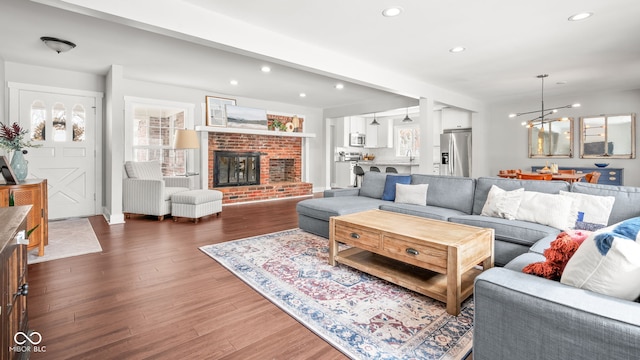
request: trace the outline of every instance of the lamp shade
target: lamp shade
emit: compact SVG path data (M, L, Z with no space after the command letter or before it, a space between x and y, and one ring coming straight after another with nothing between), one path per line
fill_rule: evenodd
M196 149L200 148L200 146L196 130L181 129L177 129L175 132L173 148L176 149Z

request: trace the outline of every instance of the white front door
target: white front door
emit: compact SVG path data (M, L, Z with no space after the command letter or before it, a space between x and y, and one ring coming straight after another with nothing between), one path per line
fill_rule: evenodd
M29 177L48 179L48 213L50 219L95 215L96 211L96 154L95 150L96 138L96 98L91 96L57 94L51 92L19 90L19 120L22 127L29 130L32 142L42 146L35 148L27 148L28 153L25 157L29 162Z

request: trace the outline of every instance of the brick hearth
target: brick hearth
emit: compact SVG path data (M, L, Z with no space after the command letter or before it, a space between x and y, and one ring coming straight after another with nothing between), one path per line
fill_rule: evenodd
M302 166L302 139L294 137L272 136L234 133L215 133L211 132L208 136L208 188L223 192L223 204L225 204L309 195L312 195L312 183L301 182ZM260 185L225 187L214 187L213 182L213 157L216 150L243 152L260 152ZM277 167L286 167L286 174L276 176L273 180L270 173Z

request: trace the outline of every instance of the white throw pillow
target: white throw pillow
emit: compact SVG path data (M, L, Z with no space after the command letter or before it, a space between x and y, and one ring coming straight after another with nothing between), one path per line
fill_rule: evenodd
M601 196L572 192L560 191L561 195L574 198L575 202L574 202L576 221L573 228L576 229L594 231L607 226L612 209L616 198L612 196Z
M502 218L511 220L515 219L521 202L524 191L524 188L520 188L512 191L506 191L495 185L492 185L482 210L481 215Z
M415 184L413 185L396 183L396 190L395 203L400 203L422 205L426 205L427 197L428 184Z
M567 264L561 278L561 282L568 285L632 301L640 297L640 218L636 217L599 230L591 234L576 251Z
M516 215L516 219L547 225L558 229L565 230L571 229L575 225L574 209L573 207L574 199L569 197L563 196L559 194L552 194L529 191L524 191L520 205Z

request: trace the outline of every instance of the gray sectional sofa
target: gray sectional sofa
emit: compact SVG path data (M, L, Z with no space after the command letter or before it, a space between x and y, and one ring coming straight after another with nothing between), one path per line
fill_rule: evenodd
M549 226L523 221L480 216L490 188L494 184L505 190L523 188L528 191L551 193L557 193L561 190L570 191L569 183L561 181L534 181L484 177L476 179L472 178L415 174L411 175L411 184L429 184L427 195L427 205L398 204L392 201L381 200L387 173L366 172L364 176L361 188L353 188L330 190L325 191L325 197L301 201L297 206L300 229L329 238L329 217L373 209L380 209L481 227L495 228L495 263L501 267L517 256L528 251L531 246L539 240L546 237L555 237L561 230Z
M612 196L616 198L609 220L609 225L640 215L640 188L580 183L569 184L561 181L535 181L482 177L478 179L415 174L411 175L411 184L428 183L427 206L399 204L381 199L387 174L367 172L364 176L361 188L326 190L324 198L310 199L298 203L299 228L328 238L329 217L373 209L380 209L464 224L495 229L495 267L484 272L476 278L474 290L475 306L473 360L528 359L560 360L569 359L640 359L640 303L615 298L572 287L558 282L522 273L522 268L531 263L544 260L542 253L562 230L545 225L519 220L508 220L480 215L490 188L494 184L505 190L521 189L554 194L562 190L602 196Z

